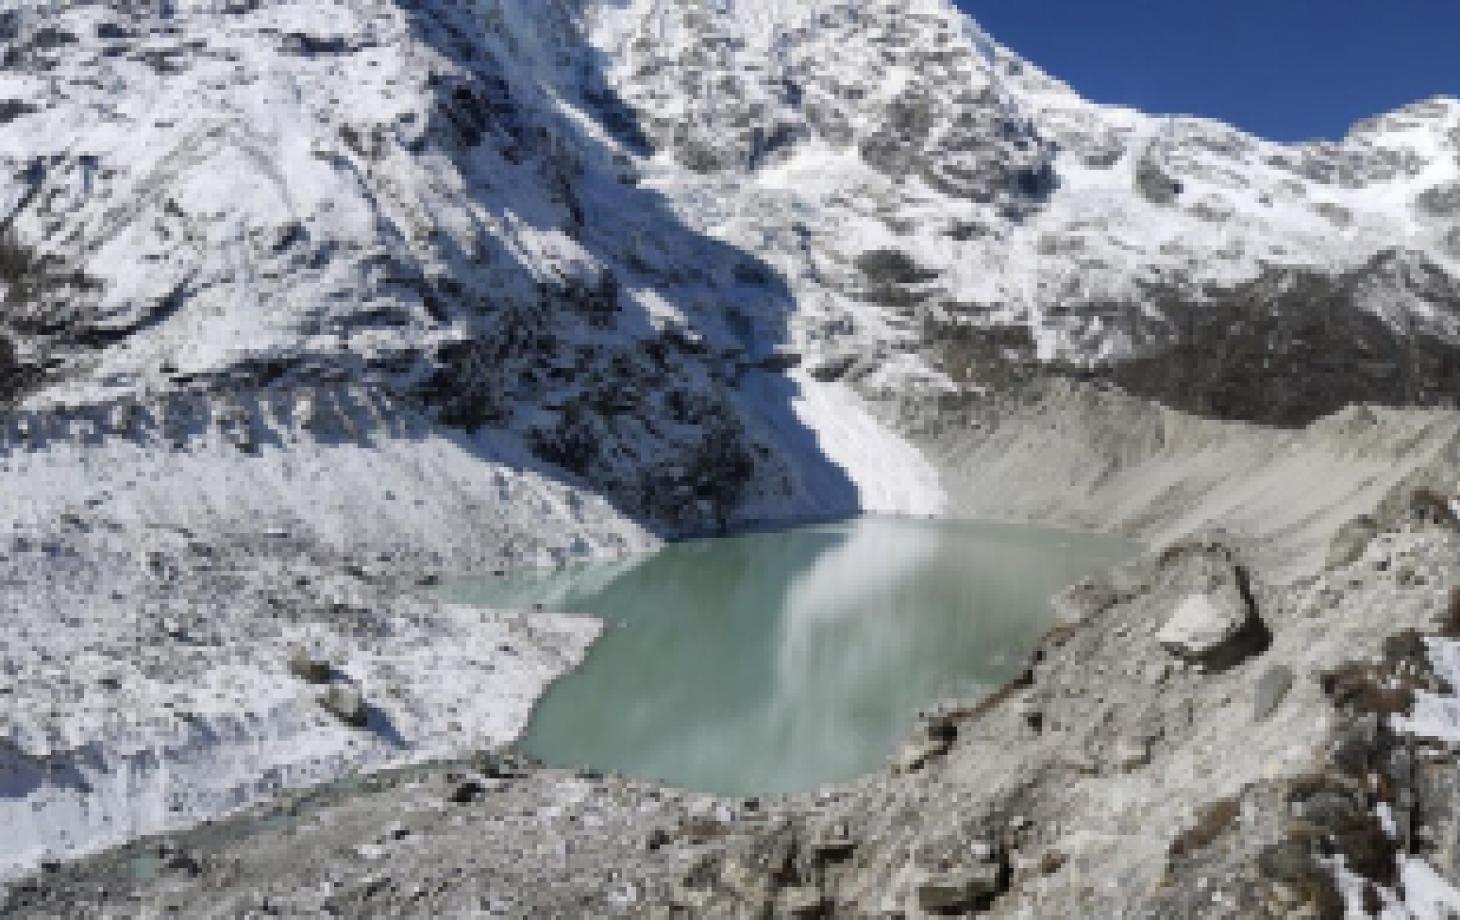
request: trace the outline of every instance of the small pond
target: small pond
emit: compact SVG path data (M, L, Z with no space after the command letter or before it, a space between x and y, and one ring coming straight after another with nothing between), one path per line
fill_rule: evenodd
M919 710L948 697L972 699L1012 679L1052 620L1047 601L1060 588L1133 556L1139 547L1118 538L973 522L867 517L837 523L672 545L647 557L516 576L458 580L443 587L447 599L459 603L591 613L610 625L582 668L558 682L541 701L521 745L526 751L554 766L590 766L706 792L740 795L801 791L877 769L896 747Z

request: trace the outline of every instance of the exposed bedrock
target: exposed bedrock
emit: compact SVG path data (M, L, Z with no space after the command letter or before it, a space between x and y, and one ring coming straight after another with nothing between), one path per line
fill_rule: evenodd
M1199 415L1285 426L1300 426L1355 403L1454 407L1460 388L1460 284L1434 266L1401 253L1386 253L1360 269L1335 275L1295 270L1276 271L1230 290L1208 292L1198 300L1188 302L1153 291L1165 317L1164 328L1131 329L1133 339L1152 343L1136 349L1136 357L1100 370L1129 391ZM1426 321L1385 313L1380 290L1391 300L1426 304Z

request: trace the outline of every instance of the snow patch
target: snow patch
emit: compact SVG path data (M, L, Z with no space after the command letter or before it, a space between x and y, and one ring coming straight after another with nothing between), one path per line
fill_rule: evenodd
M939 515L948 504L937 471L917 449L875 419L858 396L844 383L819 383L805 374L792 375L801 392L793 404L794 413L815 435L823 456L846 471L858 491L859 511L884 514Z
M1415 691L1412 712L1408 715L1397 714L1393 718L1392 725L1398 732L1460 744L1460 697ZM1460 690L1460 642L1429 636L1426 640L1432 670L1451 687Z

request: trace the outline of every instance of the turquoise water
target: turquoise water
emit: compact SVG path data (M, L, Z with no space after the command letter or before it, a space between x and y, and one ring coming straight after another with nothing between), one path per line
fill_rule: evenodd
M543 574L457 581L444 587L447 599L460 603L595 614L610 625L580 670L558 682L540 703L522 744L526 751L554 766L589 766L712 793L743 795L800 791L877 769L898 744L917 711L947 697L973 698L1014 677L1051 621L1047 599L1062 587L1133 556L1138 548L1124 540L1008 525L870 517L785 531L671 545L652 556Z

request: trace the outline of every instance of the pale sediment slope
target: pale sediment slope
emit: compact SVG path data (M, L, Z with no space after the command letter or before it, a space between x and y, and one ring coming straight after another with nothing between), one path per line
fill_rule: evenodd
M1460 414L1449 411L1351 407L1296 431L1203 419L1104 388L1056 382L974 411L968 425L950 425L927 449L942 472L951 515L1116 532L1144 540L1155 548L1199 529L1219 527L1259 548L1258 561L1268 577L1289 576L1320 567L1334 531L1359 514L1394 511L1416 486L1452 487L1460 467Z

